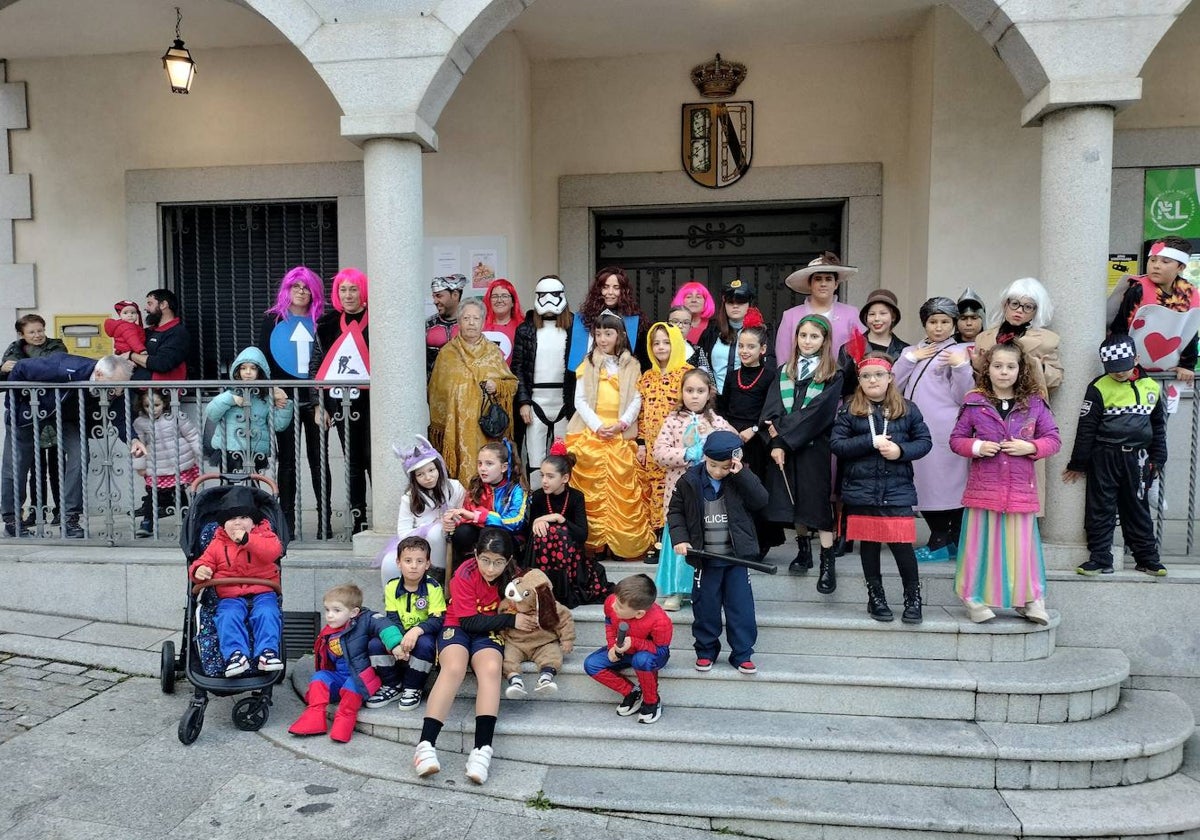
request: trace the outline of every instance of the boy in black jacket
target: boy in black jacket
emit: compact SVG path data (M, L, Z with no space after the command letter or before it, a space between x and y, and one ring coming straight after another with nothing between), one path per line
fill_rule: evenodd
M694 645L697 671L709 671L720 652L721 614L724 609L727 640L731 649L729 662L743 674L754 674L758 671L752 659L757 633L753 596L746 567L722 561L693 557L691 549L757 560L760 553L752 513L766 506L769 495L758 478L741 464L741 439L730 431L712 431L703 445L704 461L688 470L679 480L669 505L667 521L675 551L697 568L692 592Z

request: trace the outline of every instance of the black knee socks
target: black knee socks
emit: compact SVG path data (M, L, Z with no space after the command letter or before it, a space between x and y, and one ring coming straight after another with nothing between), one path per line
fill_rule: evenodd
M476 721L475 744L476 749L486 746L490 746L493 740L497 717L493 715L476 715Z
M420 741L427 741L432 745L436 746L437 739L443 727L443 722L430 717L424 717Z

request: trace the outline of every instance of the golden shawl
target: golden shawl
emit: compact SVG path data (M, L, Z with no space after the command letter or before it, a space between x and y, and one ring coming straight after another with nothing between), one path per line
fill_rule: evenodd
M517 383L516 377L508 368L498 347L488 339L482 339L473 346L468 345L459 334L450 340L438 353L428 386L428 398L430 415L429 440L444 457L448 475L466 485L475 474L478 451L487 440L479 426L478 420L483 398L480 383L490 379L496 384L496 399L509 415L510 422L504 436L511 437L513 404Z

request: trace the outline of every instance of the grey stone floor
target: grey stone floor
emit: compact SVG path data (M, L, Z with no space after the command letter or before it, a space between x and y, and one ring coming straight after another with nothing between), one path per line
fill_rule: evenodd
M293 838L355 836L440 840L504 838L508 840L599 840L603 838L697 840L714 836L711 832L577 811L541 810L516 802L368 777L304 758L252 733L239 732L228 722L230 699L213 698L202 734L194 745L182 746L175 733L187 694L163 695L156 680L13 656L0 663L0 696L15 702L0 729L0 778L6 779L0 799L0 838L59 838L69 840L105 836L139 840L154 838L257 838L268 834ZM397 745L395 763L407 764L411 750ZM20 717L8 719L22 703L29 708Z

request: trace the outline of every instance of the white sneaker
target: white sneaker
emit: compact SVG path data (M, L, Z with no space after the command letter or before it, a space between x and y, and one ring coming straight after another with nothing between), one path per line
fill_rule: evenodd
M964 601L967 613L970 620L975 623L983 623L995 618L995 612L988 607L980 603L968 601Z
M511 700L520 700L526 698L527 693L520 675L513 675L510 679L508 685L505 690L505 697Z
M427 777L440 772L440 765L435 747L429 741L421 741L416 748L413 761L414 769L419 777Z
M678 594L674 594L667 597L664 601L662 607L666 611L680 611L682 604L682 595Z
M539 677L534 689L539 694L546 695L557 693L558 687L554 680L554 675L549 673L542 673Z
M1038 599L1027 604L1023 608L1017 607L1016 612L1028 620L1036 624L1044 626L1049 624L1049 616L1045 609L1043 599Z
M486 782L493 750L491 745L473 749L467 759L465 772L468 779L477 784L482 784Z

